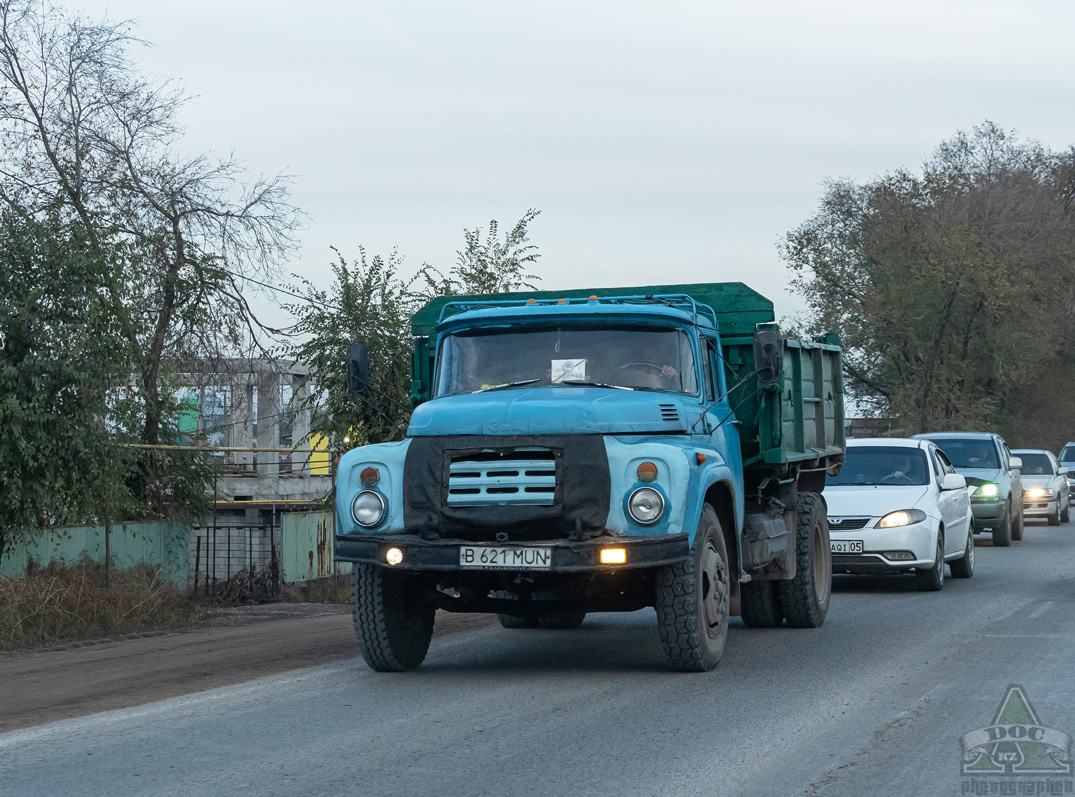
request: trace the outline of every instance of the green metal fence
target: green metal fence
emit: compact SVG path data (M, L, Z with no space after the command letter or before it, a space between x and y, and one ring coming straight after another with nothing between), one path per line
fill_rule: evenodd
M142 522L112 525L109 546L114 566L118 569L129 568L141 563L161 566L163 574L170 580L185 587L188 579L188 553L191 531L190 525L172 522ZM0 575L18 577L25 576L27 565L32 561L42 565L54 562L74 564L86 556L97 562L103 562L105 553L105 530L103 526L75 526L41 532L29 541L8 546L0 563Z
M332 511L285 513L281 519L281 547L280 556L281 576L286 583L302 582L350 572L350 564L333 562L335 529L335 517Z

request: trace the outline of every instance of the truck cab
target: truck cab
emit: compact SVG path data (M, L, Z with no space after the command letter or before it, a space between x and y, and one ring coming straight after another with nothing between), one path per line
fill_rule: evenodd
M353 563L355 625L365 658L375 670L410 669L424 659L436 610L494 612L506 628L577 627L593 611L631 611L655 605L665 650L675 669L706 670L715 665L723 650L729 615L740 614L757 625L822 623L831 572L823 503L811 504L806 573L798 572L796 506L800 481L820 492L825 473L838 468L842 455L842 393L834 344L807 344L811 390L816 376L829 397L804 403L793 357L772 326L771 303L735 282L683 291L438 299L415 316L414 409L405 441L359 447L342 457L338 470L336 559ZM790 463L781 436L801 431L795 421L807 404L822 414L804 461ZM811 587L782 599L778 582L796 580ZM712 305L714 293L723 300L726 325ZM351 372L362 375L360 349Z

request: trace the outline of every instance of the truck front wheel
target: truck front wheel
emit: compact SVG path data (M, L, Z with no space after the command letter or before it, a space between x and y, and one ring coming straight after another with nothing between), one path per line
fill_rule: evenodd
M351 602L354 626L364 659L369 667L376 671L398 672L416 668L424 661L432 636L435 616L435 608L422 597L422 591L412 575L367 564L354 564L352 574Z
M655 604L661 641L672 668L679 671L703 672L712 669L720 661L727 639L730 595L730 571L724 538L718 517L712 506L704 504L691 555L686 561L661 567L656 574Z
M777 581L779 600L789 627L802 628L820 627L824 622L829 604L832 576L831 558L828 526L824 502L817 492L800 492L797 499L796 552L796 574L793 579Z

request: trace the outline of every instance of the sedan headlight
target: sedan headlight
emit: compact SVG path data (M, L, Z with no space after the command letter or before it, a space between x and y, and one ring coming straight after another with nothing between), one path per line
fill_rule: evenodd
M907 509L889 513L880 519L878 526L880 528L893 528L900 527L922 522L926 520L926 515L922 510L916 509Z
M1052 498L1055 492L1051 489L1037 487L1033 487L1026 490L1025 494L1028 499L1033 500L1044 498Z
M628 500L628 509L633 519L643 525L650 525L657 522L663 515L665 507L665 502L661 493L651 487L640 487L631 494Z
M999 486L994 483L985 483L980 485L970 487L969 494L975 498L996 498L999 493Z
M364 527L372 527L380 523L386 513L386 504L383 498L376 492L367 490L359 493L355 498L352 505L352 515L356 523Z

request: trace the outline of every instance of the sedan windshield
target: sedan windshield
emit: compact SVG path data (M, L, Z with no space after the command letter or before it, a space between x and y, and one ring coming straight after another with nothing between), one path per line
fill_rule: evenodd
M698 390L693 351L688 337L683 331L666 327L573 325L558 327L545 326L473 329L447 336L441 345L438 367L437 396L497 389L518 389L553 386L600 386L694 394Z
M922 449L893 446L849 446L846 451L845 461L839 476L826 476L826 484L830 486L908 486L929 484L928 463L925 453Z
M1024 453L1016 455L1022 460L1021 474L1025 475L1054 475L1052 463L1047 455L1038 453Z
M936 445L944 452L953 466L958 469L999 469L1000 465L995 447L991 439L975 438L931 438Z

